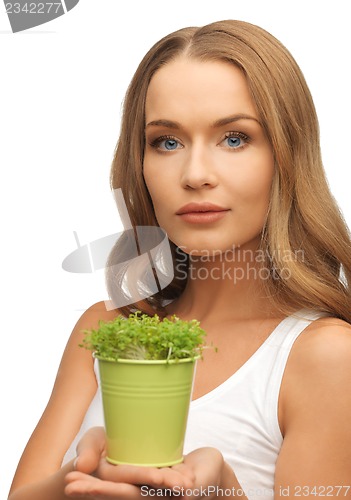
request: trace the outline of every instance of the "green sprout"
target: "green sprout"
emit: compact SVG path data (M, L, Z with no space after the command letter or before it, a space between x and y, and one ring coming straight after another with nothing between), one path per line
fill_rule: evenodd
M160 360L176 360L201 356L205 346L204 341L205 333L198 320L185 321L173 316L169 319L165 318L161 320L157 314L151 317L138 311L126 318L120 315L111 321L107 322L100 320L98 329L84 330L85 338L80 346L93 351L95 355L101 358L110 360L127 359Z

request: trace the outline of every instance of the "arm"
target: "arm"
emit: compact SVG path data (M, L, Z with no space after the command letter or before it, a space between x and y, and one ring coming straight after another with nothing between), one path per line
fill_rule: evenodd
M276 498L294 498L301 497L313 499L317 497L351 498L351 326L338 320L324 319L317 327L306 330L293 348L284 377L282 387L280 411L284 437L283 445L276 466L275 490Z
M68 497L63 494L64 476L73 469L73 464L69 463L61 469L63 457L79 429L87 409L96 391L96 383L91 353L79 347L83 337L82 330L97 327L99 319L110 320L116 315L115 311L106 312L103 301L91 307L84 313L75 326L68 342L61 361L52 393L47 406L22 455L11 487L9 500L34 500L46 499L54 500Z

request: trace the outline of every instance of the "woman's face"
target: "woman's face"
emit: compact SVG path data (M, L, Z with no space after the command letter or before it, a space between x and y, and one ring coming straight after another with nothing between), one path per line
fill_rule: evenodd
M208 252L219 254L237 247L256 249L267 214L274 167L272 148L262 128L244 76L240 70L229 63L217 61L205 62L180 57L157 70L150 83L146 100L146 123L145 130L146 142L144 158L144 178L151 197L159 225L167 232L169 239L186 252L198 255Z

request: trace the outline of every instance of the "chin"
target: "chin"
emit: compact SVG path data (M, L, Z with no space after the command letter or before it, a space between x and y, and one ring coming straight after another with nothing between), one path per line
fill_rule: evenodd
M226 253L232 253L239 247L234 244L226 245L222 245L217 242L212 241L208 243L198 241L195 245L188 243L184 242L175 242L176 246L186 254L191 256L208 257L217 257Z
M197 236L196 241L191 238L187 239L183 238L176 238L171 241L185 253L191 256L205 257L212 258L227 254L229 256L237 251L242 252L245 250L250 250L254 251L259 248L261 239L260 235L254 234L252 238L250 237L243 239L239 238L235 239L212 237L214 238L201 238Z

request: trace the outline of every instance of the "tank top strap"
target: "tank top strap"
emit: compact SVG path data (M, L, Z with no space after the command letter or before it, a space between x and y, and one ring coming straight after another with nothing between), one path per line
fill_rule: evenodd
M264 405L267 425L274 441L278 447L281 445L282 439L278 419L278 403L281 384L290 353L295 341L302 332L314 321L322 317L328 316L327 313L306 309L302 309L285 318L282 322L281 322L268 340L269 349L270 355L266 359L267 363L266 384L267 389Z
M290 315L280 322L267 341L268 345L280 346L284 349L290 349L295 340L305 328L315 320L328 315L325 313L308 309L302 309Z

